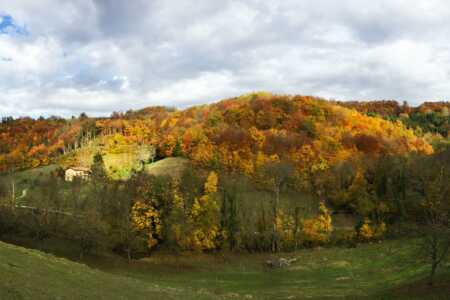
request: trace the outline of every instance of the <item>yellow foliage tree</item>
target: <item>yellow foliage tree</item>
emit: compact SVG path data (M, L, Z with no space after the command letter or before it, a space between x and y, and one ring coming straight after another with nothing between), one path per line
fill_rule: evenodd
M217 191L218 175L214 172L210 172L208 177L204 185L204 195L195 199L191 209L188 222L190 226L191 230L187 238L187 244L191 250L209 250L217 248L219 246L218 241L222 234L219 222L219 207L215 195Z
M209 175L204 185L205 194L212 194L217 192L218 176L213 170Z
M294 245L295 241L295 236L296 232L295 223L294 217L286 213L281 209L278 210L276 221L276 226L278 235L280 238L281 244L282 244L284 248Z
M302 232L306 241L312 244L317 244L323 243L328 241L333 230L332 221L331 215L323 202L319 203L319 215L315 218L304 220L303 225Z
M374 232L370 225L370 220L367 218L365 218L364 222L360 228L358 234L358 235L361 240L368 241L374 238Z
M180 249L185 249L189 247L186 233L190 230L187 227L186 220L187 218L185 212L185 203L183 198L179 190L177 182L173 188L172 203L172 209L170 215L170 236L174 241Z
M258 148L258 149L262 149L265 141L265 135L255 127L254 126L249 129L249 132L253 142L255 143Z
M154 207L139 200L135 202L132 208L131 215L131 219L136 230L145 233L147 240L147 245L149 249L153 249L158 243L158 239L161 235L162 225L159 211Z
M191 155L192 161L203 166L209 166L213 158L214 149L212 145L207 141L206 140L199 143L199 144L194 150Z
M384 222L378 223L380 224L371 225L371 221L367 218L365 218L363 223L358 232L358 236L360 240L365 241L369 241L377 239L383 237L387 229L386 225Z

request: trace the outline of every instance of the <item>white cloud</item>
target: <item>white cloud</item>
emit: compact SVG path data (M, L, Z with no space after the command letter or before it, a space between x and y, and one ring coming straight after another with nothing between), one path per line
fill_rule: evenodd
M195 78L180 80L163 87L150 91L146 95L146 97L159 104L164 105L173 105L174 102L182 105L188 105L194 102L209 102L224 97L230 97L243 92L243 90L236 88L232 74L227 71L222 72L210 73L204 73ZM185 98L187 93L189 98Z
M255 0L245 1L224 0L219 2L204 0L194 2L172 1L68 1L44 0L40 1L18 0L7 4L9 8L1 14L12 16L15 24L27 30L27 35L0 34L0 115L43 115L58 114L68 116L85 111L92 114L108 115L111 111L143 107L157 104L183 106L213 101L251 91L266 90L281 93L308 94L340 99L390 99L407 100L413 103L431 99L442 100L450 93L450 45L450 8L445 0L394 0L366 1L346 0L338 2L331 0L304 1L290 0L275 2Z

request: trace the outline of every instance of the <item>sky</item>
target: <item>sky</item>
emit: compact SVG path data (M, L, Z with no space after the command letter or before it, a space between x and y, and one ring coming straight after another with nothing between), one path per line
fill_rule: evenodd
M310 95L339 100L395 99L415 104L425 101L446 101L450 92L450 7L447 0L318 0L248 1L120 0L15 0L0 2L0 116L44 116L57 115L67 117L85 112L91 116L109 115L113 111L123 111L155 105L175 106L180 108L214 101L256 91L268 91L279 94L293 94Z

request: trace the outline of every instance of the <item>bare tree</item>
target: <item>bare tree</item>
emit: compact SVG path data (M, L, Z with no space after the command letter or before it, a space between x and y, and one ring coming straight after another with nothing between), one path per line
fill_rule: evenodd
M436 272L439 267L449 256L450 242L450 185L448 172L441 168L441 170L434 180L428 180L424 186L425 200L422 205L423 211L423 216L421 224L422 241L421 242L421 254L430 264L430 272L428 282L429 285L433 285Z
M272 222L272 229L271 248L272 252L277 252L279 249L279 238L277 228L277 221L279 212L280 196L282 189L294 173L294 167L292 163L288 161L278 161L267 164L263 167L262 174L263 178L261 182L264 188L270 191L274 196L272 204L273 217Z

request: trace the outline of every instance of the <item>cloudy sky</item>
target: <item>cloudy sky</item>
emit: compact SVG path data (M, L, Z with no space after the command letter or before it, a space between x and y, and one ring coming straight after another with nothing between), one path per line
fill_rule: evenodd
M247 1L119 0L16 0L3 2L0 6L0 116L76 115L83 111L91 115L107 115L111 112L157 105L184 107L260 90L292 94L314 95L342 100L361 99L396 99L414 104L427 100L447 100L450 92L450 5L447 0L403 0L353 1L319 0Z

